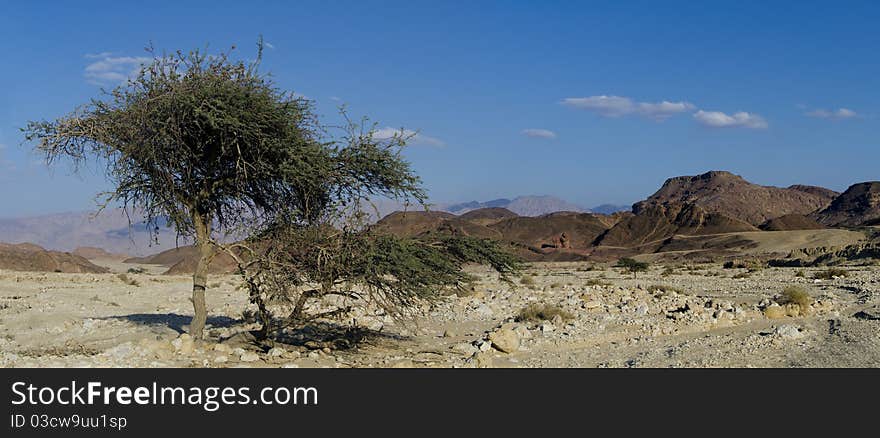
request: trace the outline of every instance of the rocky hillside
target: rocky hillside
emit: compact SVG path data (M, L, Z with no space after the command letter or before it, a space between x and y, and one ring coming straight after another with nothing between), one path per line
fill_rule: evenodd
M711 212L695 204L671 203L646 205L638 209L638 213L622 220L600 236L596 241L596 245L619 247L634 247L653 242L657 242L675 235L705 235L749 231L758 231L755 227L743 221L715 212Z
M767 231L780 231L801 230L822 229L827 227L822 224L809 217L798 214L790 214L771 219L760 226L760 229Z
M107 269L93 264L84 258L70 253L49 251L37 245L27 243L19 244L12 244L0 243L0 269L19 271L50 272L77 273L103 273L108 271Z
M811 216L821 223L830 226L855 226L876 224L880 219L880 180L855 184L851 186L843 193L832 201L828 207Z
M797 185L786 188L763 186L751 183L739 176L726 171L711 171L697 176L681 176L668 179L658 191L645 200L633 205L633 212L638 214L649 207L669 203L693 204L702 208L709 213L718 213L757 226L761 225L768 220L789 214L798 214L805 215L828 206L838 193L819 187Z

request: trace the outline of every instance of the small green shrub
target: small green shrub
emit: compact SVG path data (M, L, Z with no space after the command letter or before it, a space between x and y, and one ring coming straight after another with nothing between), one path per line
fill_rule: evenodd
M806 276L804 270L799 270L795 273L795 277L801 278L805 278Z
M635 278L637 272L643 272L648 270L649 266L648 262L641 262L634 259L625 257L618 260L614 267L618 267L623 268L634 275L632 276Z
M127 270L127 273L132 274L142 274L146 272L146 271L144 268L140 267L132 267Z
M533 276L531 275L524 275L520 278L520 282L522 285L529 286L534 286L535 284L535 280Z

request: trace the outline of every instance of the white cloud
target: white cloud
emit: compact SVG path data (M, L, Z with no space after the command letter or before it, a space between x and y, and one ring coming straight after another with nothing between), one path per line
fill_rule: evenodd
M573 97L562 99L562 104L573 108L587 110L598 114L604 117L617 117L634 114L660 120L668 118L676 114L695 110L695 106L688 102L675 102L663 101L655 103L645 102L636 102L629 97L599 95L586 97Z
M696 106L688 102L673 102L663 101L659 103L639 103L638 110L639 113L648 117L659 119L664 119L676 114L695 110Z
M557 138L557 134L552 131L544 129L525 129L520 132L527 137L548 139L553 139Z
M275 49L275 46L272 44L266 41L264 41L264 43L265 47L271 49Z
M374 139L385 140L393 138L395 136L401 136L408 139L408 144L415 145L421 145L439 147L445 146L445 142L439 139L433 137L427 136L412 130L387 127L376 130L372 133Z
M147 57L114 56L108 52L103 52L98 54L89 54L85 55L86 58L96 60L86 66L84 71L84 75L87 81L92 84L102 86L113 86L121 84L138 74L142 66L152 61Z
M625 97L600 95L602 96L595 96L563 99L562 104L573 108L582 109L594 112L606 117L617 117L632 113L634 108L633 100Z
M715 128L734 127L740 127L756 129L767 129L768 123L759 115L746 112L738 112L731 115L722 112L714 111L707 111L699 110L693 116L698 122L706 126Z
M810 117L832 119L846 119L858 117L858 115L855 111L845 108L840 108L835 111L831 111L823 109L817 109L810 111L804 114Z

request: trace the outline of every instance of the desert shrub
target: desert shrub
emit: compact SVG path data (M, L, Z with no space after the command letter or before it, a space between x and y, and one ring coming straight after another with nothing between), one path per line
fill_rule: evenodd
M138 281L135 279L129 278L127 274L123 273L117 274L117 278L127 285L134 286L136 287L140 285Z
M550 285L551 290L552 289L557 289L562 287L563 285L563 284L559 282L555 282Z
M146 271L144 268L140 267L132 267L127 270L127 273L132 274L142 274L146 272Z
M823 271L817 272L812 275L814 279L830 280L836 277L844 277L848 276L848 271L838 268L830 268Z
M525 286L533 286L535 285L535 281L534 276L530 275L526 274L528 275L523 275L520 279L520 284L524 285Z
M620 258L614 266L617 267L623 268L627 271L633 274L634 279L637 272L643 272L648 270L649 266L648 262L641 262L631 258Z
M565 320L569 320L573 318L573 315L556 305L544 304L537 304L533 303L528 305L519 312L515 318L516 322L534 322L551 320L558 316Z
M648 292L656 294L659 293L667 293L672 292L681 293L682 291L681 289L673 286L662 284L652 284L647 287Z
M801 278L805 278L806 276L804 270L799 270L795 273L795 277Z
M598 278L593 278L586 280L584 284L587 286L609 286L612 284L611 283L602 279Z
M794 304L800 307L802 313L806 313L813 301L811 296L803 287L797 286L790 286L785 288L778 298L775 300L781 305L790 304Z
M665 277L675 274L675 269L671 267L667 267L661 272L660 276Z
M749 278L751 277L751 273L747 271L745 272L741 272L736 274L731 277L733 279L742 279Z

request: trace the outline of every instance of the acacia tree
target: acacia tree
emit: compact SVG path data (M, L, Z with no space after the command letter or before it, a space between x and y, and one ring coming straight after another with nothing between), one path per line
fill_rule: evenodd
M191 237L198 249L198 262L193 275L192 301L195 310L189 333L201 339L207 316L205 294L209 267L218 237L235 229L248 234L269 224L285 223L306 226L317 223L329 210L340 208L368 195L381 195L401 200L425 200L419 181L398 153L407 140L401 135L379 142L370 131L362 128L358 134L335 140L318 121L310 101L276 88L271 79L257 71L263 48L260 42L256 62L233 61L227 53L211 56L199 51L158 55L133 79L56 120L30 122L24 130L26 140L34 143L50 164L61 158L70 158L76 170L91 159L106 165L105 174L114 188L105 195L101 208L116 203L131 215L143 215L149 228L158 232L160 223L169 223L179 236Z
M375 195L424 205L425 195L419 179L399 153L410 137L403 130L389 139L377 139L373 126L348 120L337 137L319 123L310 101L277 89L268 77L257 72L263 44L258 44L257 62L232 61L227 53L211 57L199 51L158 56L137 77L55 121L29 122L24 134L51 163L61 158L71 158L76 170L91 158L103 163L114 190L107 193L101 208L115 202L131 215L143 215L148 226L158 232L160 223L170 223L179 236L192 237L198 249L198 261L193 276L194 317L189 330L195 338L201 338L207 317L205 298L209 263L219 249L234 257L249 289L251 301L258 306L265 337L277 328L345 312L344 306L329 313L306 314L308 300L333 294L366 299L397 315L434 298L445 288L463 287L470 279L461 269L468 262L488 263L503 274L517 269L518 262L492 242L458 236L440 236L409 239L378 235L365 222L364 205ZM276 302L289 303L289 315L279 316L272 309ZM223 236L248 236L235 244L224 243Z

